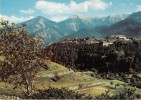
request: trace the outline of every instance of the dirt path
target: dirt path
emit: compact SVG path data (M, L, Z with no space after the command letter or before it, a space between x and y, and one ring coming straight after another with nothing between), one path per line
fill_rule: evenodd
M80 87L79 85L71 87L68 88L71 90L79 90L84 89L82 90L87 89L97 87L103 85L103 83L101 82L97 83L94 83Z

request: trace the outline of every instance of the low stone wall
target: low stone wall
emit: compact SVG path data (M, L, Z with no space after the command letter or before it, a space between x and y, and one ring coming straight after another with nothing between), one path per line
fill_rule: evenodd
M60 76L68 74L73 73L75 72L72 70L71 71L67 71L56 73ZM46 77L48 77L52 78L56 75L54 74L46 74ZM39 77L41 76L36 76Z
M11 100L12 99L16 100L20 100L21 98L14 96L1 95L0 96L0 100Z

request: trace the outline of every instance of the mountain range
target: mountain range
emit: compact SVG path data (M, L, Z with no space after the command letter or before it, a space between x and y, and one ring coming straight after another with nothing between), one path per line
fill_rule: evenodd
M58 41L64 39L68 39L78 37L78 38L93 37L97 37L99 38L104 37L111 34L123 34L129 36L131 36L137 38L141 38L141 11L139 12L138 12L130 14L122 14L112 15L104 17L93 17L76 15L72 16L65 20L58 23L55 22L41 16L36 17L30 20L20 23L19 24L19 25L24 23L24 24L28 25L25 28L30 32L28 33L35 35L33 36L37 36L40 35L44 37L44 43L47 44Z
M139 12L137 12L132 14L125 19L114 24L110 26L106 26L96 27L92 29L96 31L94 32L97 32L103 34L103 36L114 34L116 35L117 34L121 34L126 36L133 37L139 39L141 39L141 11Z

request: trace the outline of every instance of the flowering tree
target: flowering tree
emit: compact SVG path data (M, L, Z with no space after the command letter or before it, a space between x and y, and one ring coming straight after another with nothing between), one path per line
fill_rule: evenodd
M42 42L43 38L41 37L35 38L27 32L24 28L25 24L21 25L23 26L18 26L13 23L10 25L8 25L8 21L6 21L2 20L0 23L2 27L0 29L0 55L4 56L5 58L5 60L0 62L0 78L2 81L9 82L15 84L16 87L21 88L26 95L29 95L32 91L32 86L33 80L36 75L37 72L43 67L47 66L44 59L40 59L44 57L43 55L44 47ZM24 85L24 89L23 87Z

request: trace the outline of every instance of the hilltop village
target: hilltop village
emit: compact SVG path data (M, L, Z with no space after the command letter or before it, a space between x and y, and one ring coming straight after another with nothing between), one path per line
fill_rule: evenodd
M70 39L66 39L60 42L61 43L68 43L83 44L102 44L104 46L108 46L112 44L117 41L127 42L131 42L135 39L128 37L127 37L124 35L111 35L104 38L100 39L98 39L94 37L89 37L81 39L79 38Z

